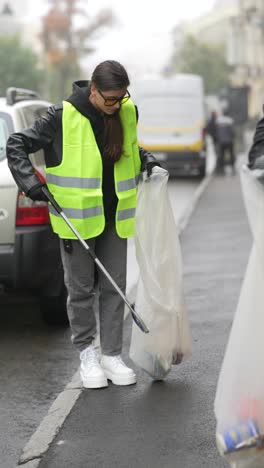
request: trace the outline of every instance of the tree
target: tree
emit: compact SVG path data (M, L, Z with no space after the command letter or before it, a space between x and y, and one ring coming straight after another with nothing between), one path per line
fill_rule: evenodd
M115 21L112 12L108 9L100 11L97 16L91 19L82 4L86 0L49 0L51 7L47 14L42 19L42 37L47 65L52 77L53 95L56 94L56 98L65 97L66 88L72 80L76 79L80 71L80 61L82 57L94 51L92 41L98 33L106 27L111 26ZM57 89L54 91L54 85L57 81Z
M202 43L192 36L187 36L180 48L173 53L169 68L171 73L175 72L184 73L192 73L200 75L204 78L205 88L207 94L212 94L216 93L227 84L230 71L230 68L226 61L224 47L221 46L217 47Z
M43 72L39 69L37 57L34 54L31 49L24 47L21 45L18 37L14 37L10 38L0 38L0 96L5 95L6 89L11 86L29 88L33 90L40 91L43 80Z

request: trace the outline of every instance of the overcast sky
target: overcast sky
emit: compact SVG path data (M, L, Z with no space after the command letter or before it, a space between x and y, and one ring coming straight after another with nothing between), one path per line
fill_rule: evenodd
M98 39L95 43L97 50L86 61L86 66L88 71L101 61L110 58L121 61L129 70L132 76L146 74L158 71L162 66L166 64L171 52L171 36L170 32L173 27L182 20L190 20L211 10L216 0L163 0L159 1L143 0L84 0L83 4L86 4L90 15L96 14L100 10L104 8L111 8L119 20L119 24L105 33L104 38ZM43 0L31 0L32 10L32 14L37 15L41 12L40 6L44 4Z

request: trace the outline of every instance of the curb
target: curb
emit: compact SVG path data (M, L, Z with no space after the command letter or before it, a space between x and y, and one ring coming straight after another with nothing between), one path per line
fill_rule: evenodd
M23 449L17 465L22 465L22 468L37 468L42 460L43 456L48 450L50 445L58 433L64 422L74 406L83 390L79 375L79 371L77 371L61 393L57 397L51 406L47 414L42 421ZM204 178L195 191L188 206L178 224L179 235L181 236L185 229L204 191L205 191L214 176L213 172ZM133 285L131 289L128 293L129 300L132 302L136 292L136 285ZM124 321L129 312L126 306Z
M195 191L193 196L188 206L183 215L180 219L178 225L178 229L179 235L183 235L182 234L188 224L193 213L203 193L206 189L211 181L214 175L214 171L204 178Z
M44 454L48 449L51 443L59 431L66 418L69 414L77 401L83 389L79 375L79 371L77 371L70 382L66 386L64 390L60 393L51 406L47 414L42 421L33 435L23 449L17 465L23 465L23 468L37 468Z

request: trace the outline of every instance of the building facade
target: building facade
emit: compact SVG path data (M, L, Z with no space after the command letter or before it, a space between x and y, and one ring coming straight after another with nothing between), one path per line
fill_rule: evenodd
M239 11L237 16L232 20L232 38L230 42L230 48L231 52L230 61L234 68L231 78L232 83L236 86L243 85L248 85L250 90L249 99L249 113L251 117L258 117L262 112L262 108L264 101L264 4L263 0L239 0Z
M16 35L21 33L21 26L18 15L13 7L12 2L0 0L0 36L4 37L8 37Z
M16 17L19 18L20 18L26 15L28 11L29 4L29 0L0 0L0 11L3 11L4 8L7 4L13 12Z
M41 28L39 18L32 18L30 15L32 8L32 0L0 0L0 37L9 37L17 35L19 36L23 45L30 47L41 59L43 51L43 47L40 38L40 30Z
M229 0L228 2L224 0L220 0L215 2L213 9L209 13L198 18L194 21L192 23L188 24L186 29L187 33L191 34L198 38L205 43L209 43L213 45L217 45L222 44L227 47L227 39L230 32L230 19L238 15L238 4L236 0Z
M264 101L264 0L217 0L214 5L213 9L207 14L195 20L191 23L182 24L176 27L174 31L174 44L179 48L185 35L190 34L203 42L215 45L224 45L226 52L227 61L231 68L230 77L230 85L234 87L248 87L249 91L248 97L249 111L249 117L254 118L259 117L262 112L262 108Z

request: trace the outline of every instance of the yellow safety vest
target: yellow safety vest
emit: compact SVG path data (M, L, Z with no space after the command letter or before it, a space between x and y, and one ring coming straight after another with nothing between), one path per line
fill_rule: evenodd
M96 237L103 232L105 225L102 186L102 160L89 119L83 116L71 103L64 101L62 119L63 137L62 160L59 166L46 168L46 179L49 190L77 230L84 239ZM121 106L120 117L123 129L123 148L121 158L115 163L114 168L115 189L118 200L116 215L116 231L121 238L127 238L133 236L134 232L137 184L141 166L137 139L135 106L130 99ZM64 221L51 205L49 205L51 224L54 231L60 238L69 239L77 239Z

